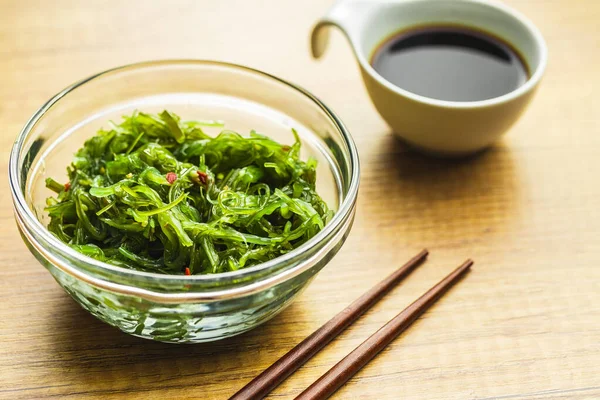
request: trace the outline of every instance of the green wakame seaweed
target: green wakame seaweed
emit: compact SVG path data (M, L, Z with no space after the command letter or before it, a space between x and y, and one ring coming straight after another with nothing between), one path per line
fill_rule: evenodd
M316 161L311 158L304 162L299 159L301 143L294 130L295 143L290 146L282 145L267 137L252 131L248 138L226 129L213 138L203 132L203 126L221 126L216 122L181 121L174 113L164 111L156 116L136 111L119 125L111 124L110 130L101 130L79 149L68 169L69 182L63 185L51 178L46 179L46 186L58 195L47 199L47 211L50 217L49 230L62 241L83 254L101 261L125 268L171 274L209 274L235 270L267 261L290 251L311 238L325 226L333 213L315 191Z

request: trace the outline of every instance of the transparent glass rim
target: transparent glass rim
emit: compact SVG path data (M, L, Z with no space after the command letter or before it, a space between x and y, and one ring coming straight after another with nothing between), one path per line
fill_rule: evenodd
M262 273L267 278L272 276L268 270L277 270L277 275L286 271L278 268L289 263L291 267L294 261L300 259L307 250L335 235L336 231L352 216L357 198L360 177L358 153L355 143L345 126L334 112L310 92L294 84L270 74L256 69L236 64L210 60L176 59L168 60L148 61L121 66L98 73L67 87L55 95L34 113L17 136L9 158L9 184L17 216L24 228L35 234L28 237L36 242L37 246L45 248L36 237L36 234L60 253L84 265L92 266L106 273L135 278L148 279L176 283L206 283L250 278L255 274ZM351 170L347 193L343 198L332 220L314 237L294 250L272 260L250 267L238 270L208 275L186 275L164 274L133 270L111 265L86 256L69 247L49 232L37 218L27 204L25 197L20 188L21 179L19 157L27 137L33 128L46 112L56 103L71 92L91 81L109 75L143 68L177 65L216 66L253 74L274 81L294 90L316 104L335 126L347 147Z

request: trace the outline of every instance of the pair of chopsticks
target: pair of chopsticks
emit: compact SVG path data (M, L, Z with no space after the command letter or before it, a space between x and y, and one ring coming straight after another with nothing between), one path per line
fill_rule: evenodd
M361 296L345 309L300 343L231 397L230 400L260 399L264 397L363 314L426 259L429 251L423 250L393 273ZM409 326L433 304L469 270L474 262L469 259L424 294L366 340L299 395L295 399L325 399L329 397Z

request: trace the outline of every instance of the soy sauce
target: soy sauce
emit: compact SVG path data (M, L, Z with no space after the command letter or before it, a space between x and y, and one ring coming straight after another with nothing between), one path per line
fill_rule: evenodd
M435 99L451 101L479 101L501 96L514 90L526 82L529 74L525 63L520 56L511 46L488 34L466 28L446 26L432 26L416 28L394 36L382 44L374 54L371 64L380 75L394 85L416 94Z

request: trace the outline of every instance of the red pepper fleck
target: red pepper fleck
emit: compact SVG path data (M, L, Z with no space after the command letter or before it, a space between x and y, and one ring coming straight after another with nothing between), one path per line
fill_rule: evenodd
M168 172L166 175L166 178L169 183L169 184L173 184L177 179L178 177L176 173L172 172Z
M287 152L291 150L291 147L287 145L284 145L280 148L285 152Z
M185 275L189 275L187 276L191 275L191 272L189 267L186 267L185 270Z
M197 171L197 173L200 183L204 184L202 185L207 185L209 176L205 172L199 171Z
M64 184L64 189L65 191L69 191L71 187L71 183L69 182L68 182Z

